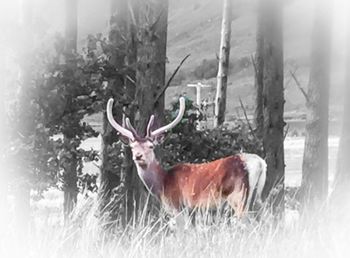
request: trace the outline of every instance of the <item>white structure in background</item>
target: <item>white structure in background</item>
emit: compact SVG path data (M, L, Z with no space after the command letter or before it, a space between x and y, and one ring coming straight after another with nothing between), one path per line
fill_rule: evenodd
M205 85L199 82L195 84L187 84L187 87L195 87L196 89L196 103L199 108L201 108L202 101L201 96L201 89L204 88L208 88L212 86L208 85ZM201 123L199 122L197 126L197 129L200 130L201 128Z

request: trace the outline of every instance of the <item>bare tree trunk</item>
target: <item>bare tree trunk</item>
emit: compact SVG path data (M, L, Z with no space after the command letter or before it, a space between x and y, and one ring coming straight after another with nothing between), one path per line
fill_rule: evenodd
M71 54L76 52L77 48L77 25L78 21L77 20L78 4L77 0L65 0L65 11L66 15L65 20L65 47L66 53Z
M65 20L65 47L64 52L67 65L71 66L74 68L76 65L74 56L77 50L77 11L78 5L77 0L65 0L65 11L66 15ZM66 151L71 153L71 158L69 162L69 166L64 168L64 174L65 186L63 190L64 192L64 202L63 206L64 220L66 224L69 220L69 218L73 211L76 205L77 201L78 190L77 185L77 160L74 153L69 146ZM74 139L70 135L66 134L64 137L65 144L68 146L72 143Z
M338 151L338 156L337 169L334 181L334 189L332 195L333 202L337 205L337 209L339 209L343 206L345 207L349 207L345 204L348 203L350 199L350 191L349 193L350 185L350 122L350 118L349 114L350 110L350 48L348 48L347 59L347 69L345 86L344 97L343 122L341 134ZM349 32L348 40L348 44L350 44L350 34Z
M15 211L14 209L15 221L16 221L15 225L16 233L18 233L20 237L21 241L22 239L21 238L26 236L25 234L27 233L29 229L30 213L30 186L27 181L26 179L23 181L18 183L14 190L14 205Z
M118 138L116 132L111 128L104 112L103 117L102 133L101 156L100 180L99 193L99 204L100 216L104 218L107 223L117 220L117 213L120 203L113 202L114 195L113 190L117 188L121 183L120 172L120 166L118 173L118 168L114 159L112 158L118 158L121 150L113 148L113 143L117 142ZM121 110L116 110L112 113L117 114Z
M64 151L70 154L66 156L68 160L63 164L61 164L63 171L63 180L64 184L63 188L64 196L63 206L64 222L66 225L69 221L72 213L77 203L78 188L77 183L78 179L77 174L77 166L78 162L77 157L75 152L72 148L74 139L69 135L64 135L64 144L65 146Z
M350 27L348 27L348 37L347 42L348 44L347 55L346 72L344 94L344 106L343 113L342 128L338 151L338 156L337 169L334 181L334 189L332 195L332 200L335 205L337 209L345 208L349 207L346 204L350 198L350 158L350 118L349 114L350 110L350 46Z
M303 200L304 211L309 210L313 210L323 203L326 199L328 191L328 139L329 97L330 75L331 28L330 15L330 4L328 0L321 0L316 3L313 34L312 39L311 66L308 89L308 94L306 132L305 144L302 171L302 182L301 189Z
M122 177L122 168L121 164L116 164L115 160L118 159L122 152L121 148L111 146L119 140L115 131L108 122L106 112L104 112L103 117L102 148L102 164L101 169L99 194L100 198L100 211L108 222L116 221L120 212L121 204L115 200L116 195L122 195L121 189ZM127 6L127 0L111 0L110 5L110 11L111 15L109 25L109 40L113 48L110 61L117 71L121 71L125 67L126 45L125 40L126 32ZM117 115L116 120L118 121L122 121L122 116L123 104L121 99L116 99L116 96L123 96L124 78L123 74L118 74L112 79L108 81L108 94L117 100L117 101L114 107L114 114Z
M255 81L256 99L255 116L256 136L260 139L262 139L263 133L263 125L264 121L263 112L263 75L264 63L263 54L264 49L263 26L264 22L263 17L263 1L259 1L257 24L256 41L257 45L255 57L254 64L253 63L255 74Z
M111 222L115 221L119 217L125 226L132 218L135 209L134 204L135 195L139 190L138 179L136 176L136 171L133 171L133 163L130 149L126 145L116 149L112 145L119 140L115 131L109 124L105 112L103 118L102 149L102 163L100 181L100 210L102 214L107 214L107 220ZM130 119L133 124L134 118L135 78L136 78L135 71L136 55L137 51L135 38L136 32L136 22L133 17L134 15L134 1L120 0L111 0L111 13L109 39L114 48L113 54L111 56L111 62L115 67L117 71L123 71L114 78L109 81L108 89L109 95L117 100L114 113L117 115L116 121L122 121L122 110ZM115 164L115 160L120 159L120 155L123 156L121 164ZM119 197L120 201L116 201L115 197ZM117 96L123 96L122 99Z
M137 88L137 92L136 93L139 110L139 119L137 128L141 134L144 134L149 118L152 114L156 114L156 122L158 125L163 122L164 104L164 95L160 97L158 101L155 102L155 98L165 84L166 45L167 41L168 0L148 0L146 1L139 1L139 30L137 42L137 68L136 72Z
M7 71L1 67L0 68L0 118L2 122L3 120L0 130L0 142L2 143L0 147L0 163L2 168L2 172L0 174L0 204L3 209L0 213L0 228L5 229L7 222L5 219L9 210L7 198L8 194L9 174L10 166L9 162L6 157L6 153L9 147L10 132L10 127L6 112L6 107L5 105L6 101L6 97L5 92L9 89L6 87L10 86L6 83L4 76ZM0 58L3 59L3 53L0 52Z
M155 126L160 126L164 119L164 94L155 102L155 98L165 84L166 47L167 41L168 7L168 0L145 0L143 1L138 1L139 13L139 21L137 45L137 60L136 79L137 83L136 94L139 118L137 122L137 130L141 135L145 134L146 127L148 123L149 117L154 113L156 117L155 122ZM144 189L144 187L140 187L140 189Z
M230 50L231 30L232 16L232 0L223 0L223 16L222 21L221 36L220 51L218 72L217 79L217 86L215 102L214 128L223 124L225 120L226 104L227 87L228 75L229 62Z
M283 119L284 105L284 91L283 80L284 76L283 71L283 31L282 26L283 22L282 18L283 8L281 1L277 0L265 0L263 8L263 36L264 40L263 45L263 86L263 101L264 105L263 110L264 123L263 138L263 145L266 156L267 168L267 179L264 194L270 194L271 202L274 214L279 215L283 215L284 209L284 177L285 173L284 154L284 131L283 129L285 124ZM272 189L275 189L274 193L272 196Z
M136 83L136 70L135 68L137 60L137 38L136 38L138 22L137 21L137 10L135 6L135 0L129 0L129 8L131 12L127 13L129 14L127 21L128 30L127 43L127 53L126 60L127 70L127 74L130 79L126 79L125 83L127 100L133 101L125 109L126 114L129 119L133 125L135 121L135 107ZM129 146L125 146L123 152L124 150L124 157L123 170L125 186L125 191L126 200L124 220L124 224L128 223L133 217L138 208L134 206L134 199L139 198L138 194L140 190L141 184L137 174L137 172L132 159L132 154Z
M20 136L18 139L23 145L27 144L24 139L28 139L32 136L36 126L35 121L35 111L30 103L31 95L29 91L32 82L31 63L29 60L33 57L31 53L34 43L33 26L32 1L23 1L22 25L20 24L24 35L22 35L26 42L25 46L19 54L20 78L21 83L17 92L16 97L17 101L16 106L17 108L16 113L18 117L18 122L15 129ZM14 189L14 205L16 229L19 237L23 237L28 232L30 219L30 188L31 190L30 177L31 172L30 167L31 153L22 152L18 157L15 164L9 164L15 169L11 171L15 175L10 175L16 183Z

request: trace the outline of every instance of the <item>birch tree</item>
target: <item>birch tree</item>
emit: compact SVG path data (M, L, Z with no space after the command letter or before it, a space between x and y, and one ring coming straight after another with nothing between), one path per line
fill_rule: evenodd
M214 128L223 124L225 120L226 104L227 87L228 75L229 64L230 48L231 32L232 14L232 0L223 0L223 12L221 32L221 40L220 47L219 62L217 80L217 87L215 101L215 105Z
M263 114L263 73L264 65L263 52L264 48L263 27L264 21L263 8L263 1L260 0L258 3L257 26L256 39L256 45L257 43L255 58L253 61L254 70L255 74L255 89L256 93L255 106L255 112L254 116L256 129L256 134L259 139L261 139L263 134L263 125L264 121Z

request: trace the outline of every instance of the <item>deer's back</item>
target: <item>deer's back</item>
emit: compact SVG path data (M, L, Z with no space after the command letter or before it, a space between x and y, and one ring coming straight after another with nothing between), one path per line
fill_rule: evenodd
M241 155L234 155L207 163L197 164L180 164L175 166L168 171L165 179L164 190L164 197L167 203L175 208L179 209L181 205L190 207L201 206L213 206L219 204L220 201L235 191L241 191L243 186L249 188L248 175L244 161L242 159Z

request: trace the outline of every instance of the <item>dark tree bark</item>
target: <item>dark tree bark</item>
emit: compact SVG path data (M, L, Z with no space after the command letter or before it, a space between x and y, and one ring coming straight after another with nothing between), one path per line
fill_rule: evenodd
M157 94L165 84L165 74L166 52L168 17L168 0L157 0L138 1L139 13L139 22L137 44L137 59L136 80L137 82L136 93L138 108L139 118L137 122L137 128L140 134L145 134L146 128L149 118L152 114L156 114L156 119L158 124L163 122L164 102L164 95L162 96L155 102Z
M301 191L303 199L304 210L313 210L323 203L326 199L328 191L328 140L329 96L330 76L331 26L329 10L330 10L330 4L328 0L315 1L316 6L312 39L311 62L310 74L308 88L308 94L306 132L304 153L302 169L302 180Z
M263 136L263 145L266 156L267 168L267 179L264 192L265 194L270 194L271 202L274 214L279 215L283 215L284 207L284 175L285 171L284 156L284 131L283 129L285 124L283 118L284 107L283 66L283 31L282 26L283 22L282 17L283 9L282 2L278 0L265 0L262 11L263 19L263 49L262 47L263 67L263 108L264 125ZM274 189L277 191L272 191Z
M121 195L120 186L122 182L121 168L121 164L116 163L115 161L121 153L121 149L118 145L116 148L112 145L118 141L118 137L116 132L108 122L106 112L104 112L103 117L102 148L102 162L100 180L100 187L99 191L100 199L100 211L108 222L115 221L118 217L119 208L121 208L121 204L113 200L116 194ZM125 40L122 38L126 35L127 1L123 0L111 0L110 5L111 18L109 23L110 27L109 34L109 41L113 48L110 58L111 64L119 71L124 68L125 64L126 48ZM118 99L117 96L123 96L124 78L123 74L119 74L114 78L108 81L108 96L117 100L114 109L115 119L118 121L122 121L122 113L123 107L122 100ZM120 189L117 193L116 189Z
M124 33L125 35L125 65L126 73L124 76L124 92L126 100L123 107L125 115L129 118L131 123L134 124L135 113L136 77L136 70L135 68L137 60L137 43L136 38L138 22L137 21L137 11L135 4L135 0L126 1L128 10L126 10L125 29ZM137 174L132 158L132 154L129 146L124 145L122 148L123 157L123 161L121 169L121 178L123 187L121 190L124 197L125 195L125 200L122 218L123 225L126 225L134 216L138 209L137 204L135 207L135 200L139 200L139 192L142 186Z
M138 119L135 124L140 135L144 135L150 117L153 113L156 118L154 127L160 126L164 120L164 93L156 102L155 100L165 83L166 48L167 41L168 7L168 0L146 0L144 1L138 1L138 14L139 20L137 44L137 60L136 79L137 83L136 92L136 96L138 107ZM143 186L138 189L144 189Z
M137 38L136 40L138 22L137 21L137 11L135 4L136 0L129 0L129 9L127 23L128 28L127 35L127 54L126 59L127 73L128 77L125 81L126 92L125 90L126 97L131 103L125 107L125 112L133 125L135 121L135 110L136 80L136 70L135 68L137 60ZM124 160L122 168L123 179L125 184L124 192L126 197L125 213L124 218L124 224L128 223L131 220L137 209L134 204L134 200L139 199L138 194L141 187L141 183L138 177L137 172L132 159L132 154L130 149L128 146L124 146L123 153L124 151Z
M104 218L111 222L115 221L119 217L124 225L131 219L134 213L134 205L135 193L138 189L138 182L133 169L133 163L130 150L128 146L116 147L112 145L118 141L118 137L115 130L109 125L106 114L104 111L103 120L102 147L102 163L100 181L100 189L99 193L101 203L100 208L101 214L108 215ZM113 47L110 61L117 71L122 71L108 82L108 97L112 97L117 100L114 109L114 113L117 121L121 122L123 111L130 119L132 124L134 121L134 114L135 82L136 74L135 70L136 56L137 51L135 38L136 34L136 26L134 18L134 1L120 0L111 0L111 16L110 23L109 40ZM118 164L115 162L121 154L123 158L122 162ZM118 196L119 202L114 199Z
M229 64L230 48L231 32L232 16L232 0L223 0L223 12L221 34L221 40L220 47L219 62L217 80L217 86L215 102L214 128L223 124L225 120L226 104L227 87L228 75Z
M68 165L63 168L64 172L64 200L63 207L64 219L65 223L67 223L76 205L77 201L78 190L77 183L77 167L78 161L75 153L72 151L71 146L74 146L74 138L68 134L64 134L64 142L67 147L66 151L70 153L71 158ZM74 56L77 50L77 12L78 4L77 0L65 0L65 11L66 15L65 20L65 40L64 53L67 65L72 67L73 69L76 65Z
M263 112L263 73L264 65L263 52L264 48L263 27L264 22L263 17L263 1L259 1L258 6L257 24L256 41L257 46L256 50L255 59L253 64L255 73L255 83L256 97L255 116L256 136L260 139L262 139L263 133L263 125L264 121Z
M137 45L137 68L136 72L137 90L136 94L138 106L139 119L137 122L137 128L139 132L144 135L149 118L152 114L156 114L156 122L158 127L163 122L164 104L164 93L155 103L155 98L165 84L166 45L167 41L168 0L147 0L147 1L138 1L139 13L139 23Z
M65 0L65 11L66 15L65 20L65 47L66 53L71 54L76 52L77 48L77 27L78 19L77 21L78 4L77 0Z

